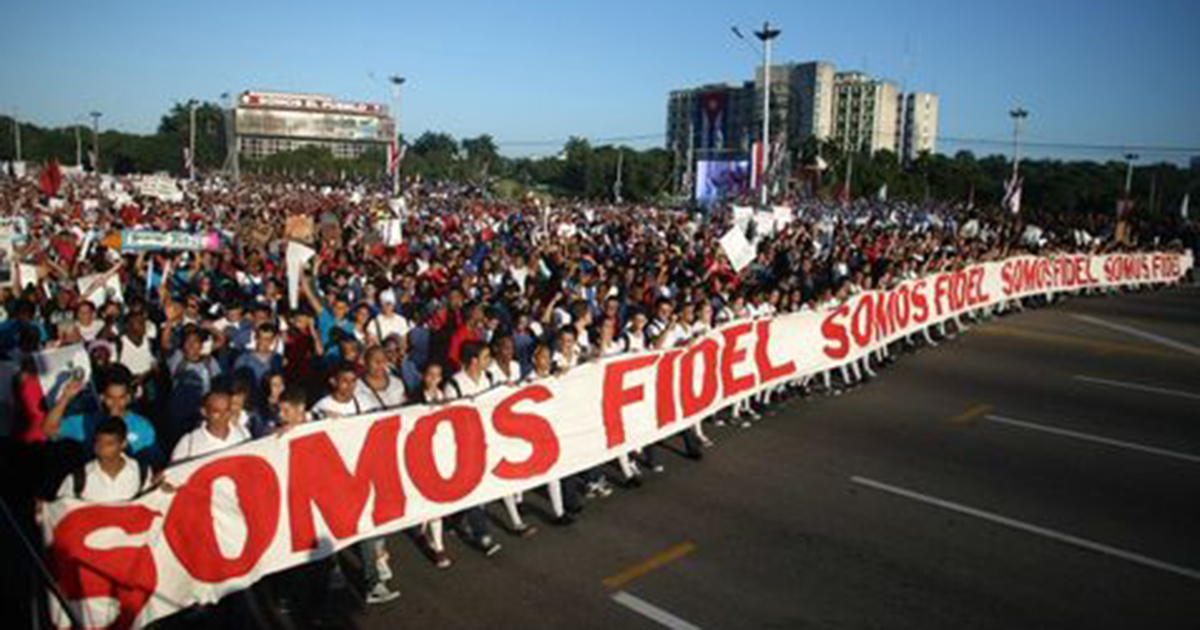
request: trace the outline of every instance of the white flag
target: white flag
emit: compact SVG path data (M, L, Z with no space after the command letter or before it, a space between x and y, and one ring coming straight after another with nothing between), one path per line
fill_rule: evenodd
M302 273L309 260L316 254L315 250L303 244L293 241L288 241L285 256L285 263L287 276L289 304L292 309L298 308L299 302L299 285Z
M1022 182L1020 178L1014 177L1007 182L1003 203L1005 207L1009 208L1012 214L1020 214Z
M888 197L888 187L886 183L883 183L879 189L877 195L877 200L880 202L886 202Z
M1180 214L1182 219L1187 220L1189 217L1189 213L1190 193L1186 194L1181 203L1180 210Z
M746 239L743 233L743 229L735 225L720 240L720 244L734 269L739 272L752 262L756 255L755 247Z

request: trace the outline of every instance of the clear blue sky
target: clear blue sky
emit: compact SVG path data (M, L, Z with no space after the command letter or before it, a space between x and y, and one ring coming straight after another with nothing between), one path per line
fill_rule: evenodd
M215 101L221 92L253 88L321 92L347 98L389 101L385 75L396 71L409 78L404 95L402 128L409 137L425 130L443 130L458 136L491 133L509 154L550 153L556 147L506 144L513 141L559 140L568 136L609 137L663 132L667 91L698 83L749 78L757 59L728 30L735 23L747 31L767 17L784 29L774 55L780 60L823 59L941 95L941 135L1006 139L1011 134L1007 110L1018 101L1031 111L1027 136L1035 140L1200 147L1200 2L1193 0L1011 0L1003 2L850 2L691 0L524 1L261 2L133 0L13 0L0 6L0 110L44 125L65 125L92 108L104 111L103 126L147 133L173 101L196 97ZM959 147L943 141L940 150L951 152Z

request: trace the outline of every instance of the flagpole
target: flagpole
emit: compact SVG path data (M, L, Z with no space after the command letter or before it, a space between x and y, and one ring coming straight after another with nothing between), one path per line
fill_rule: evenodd
M396 162L393 168L392 176L392 192L393 196L398 196L400 189L400 166L399 162L400 156L400 117L401 95L401 88L406 79L398 75L394 75L389 78L394 87L395 111L393 119L394 121L393 139L394 149L394 158ZM390 163L388 167L393 167Z

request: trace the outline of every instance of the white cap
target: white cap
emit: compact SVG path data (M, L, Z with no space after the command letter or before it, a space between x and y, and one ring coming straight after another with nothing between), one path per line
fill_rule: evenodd
M396 296L393 290L388 289L380 292L380 299L381 303L387 303L396 304Z

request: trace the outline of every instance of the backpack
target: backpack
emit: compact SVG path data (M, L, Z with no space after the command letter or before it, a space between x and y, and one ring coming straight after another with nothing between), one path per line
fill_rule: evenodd
M72 477L73 495L76 499L81 499L87 482L86 466L79 466L71 472ZM145 485L146 481L150 474L150 466L139 460L132 460L137 463L138 467L139 480L138 484L139 492Z

